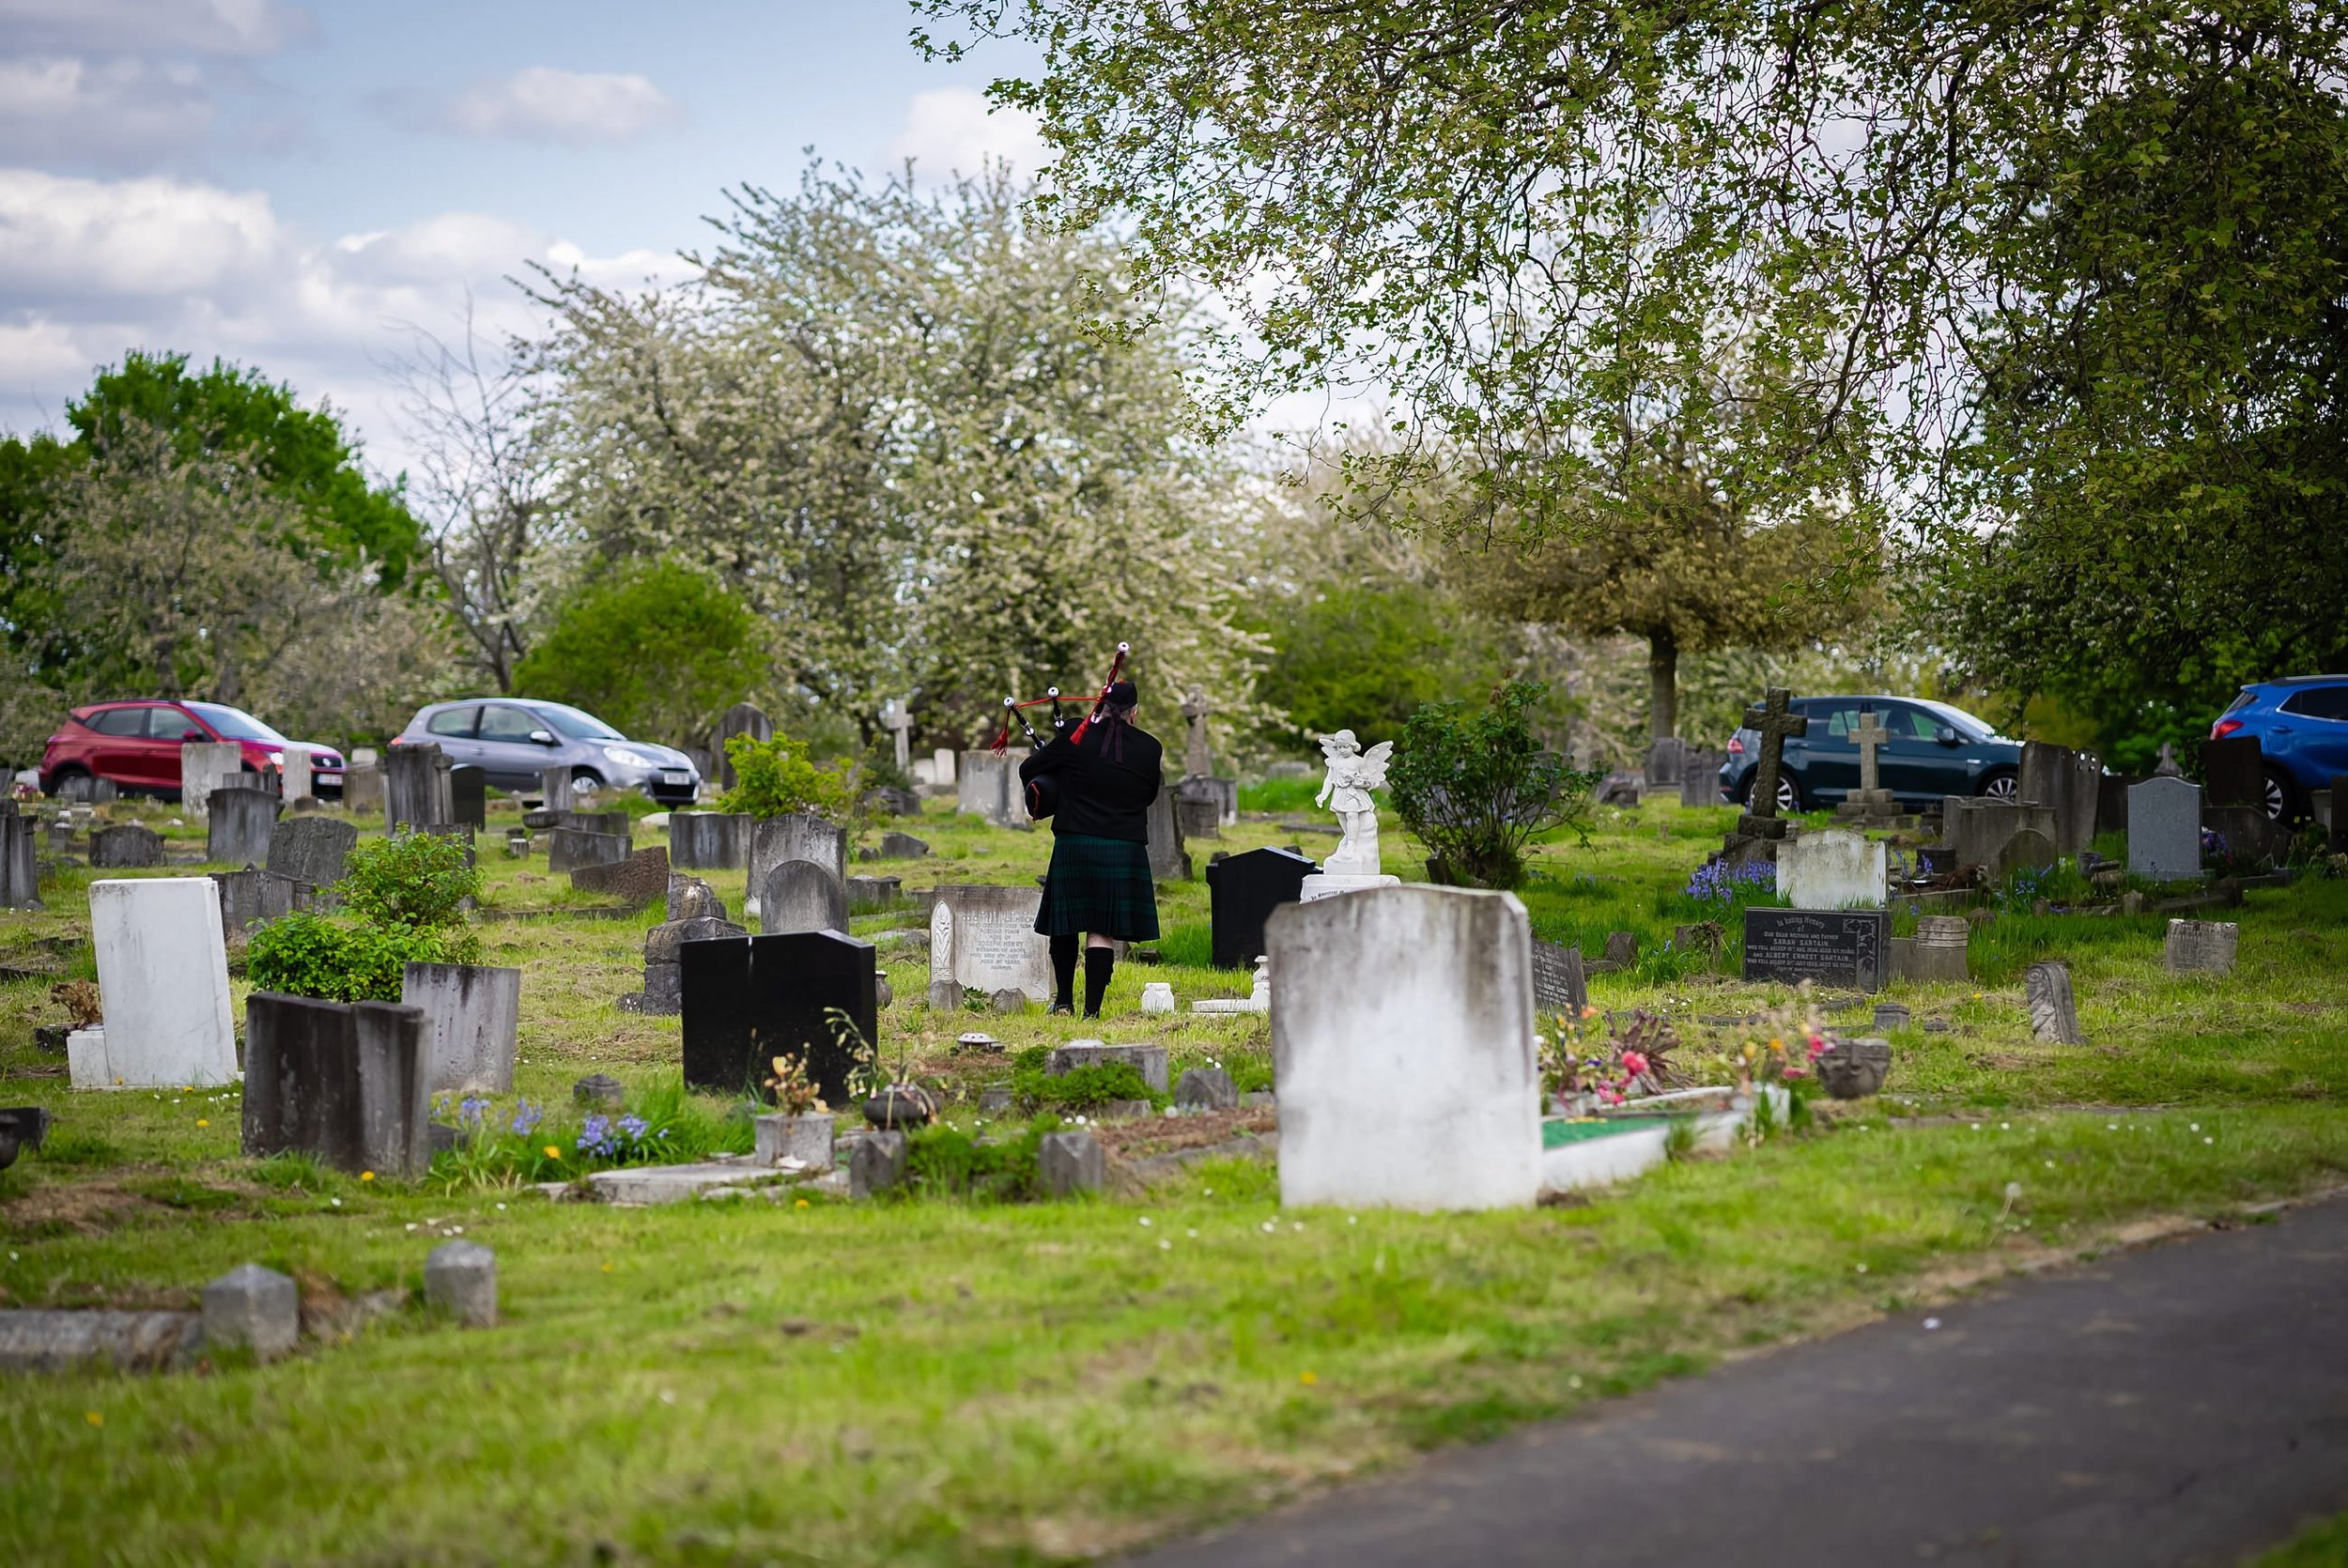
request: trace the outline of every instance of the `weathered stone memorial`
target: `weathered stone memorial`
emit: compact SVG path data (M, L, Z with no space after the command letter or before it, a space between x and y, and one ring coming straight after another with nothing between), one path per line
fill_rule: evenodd
M1970 978L1969 954L1971 925L1962 916L1932 915L1919 917L1904 978L1921 982L1962 982Z
M206 858L209 863L239 867L261 864L267 860L271 836L282 805L277 794L256 787L219 786L210 791L207 805L208 831Z
M979 816L996 826L1012 825L1028 821L1021 796L1015 763L1008 754L985 750L964 750L957 768L957 810Z
M2127 790L2128 873L2151 882L2171 882L2190 879L2201 875L2201 790L2182 778L2155 776Z
M714 915L691 915L674 917L648 932L643 945L644 974L643 991L620 997L621 1010L649 1015L674 1015L681 1007L681 948L687 943L747 936L746 929L726 920L721 911Z
M1043 893L1037 886L949 885L936 888L931 913L930 961L933 988L941 980L989 995L1003 990L1017 990L1032 1002L1049 1004L1055 990L1047 940L1033 930Z
M2062 746L2030 740L2023 745L2018 787L2020 799L2052 807L2056 816L2052 842L2059 854L2076 854L2090 848L2098 826L2102 773L2098 762Z
M469 764L457 764L451 767L448 776L452 815L441 820L480 829L487 829L487 775L482 768Z
M559 873L574 871L582 868L616 864L626 859L630 853L630 838L567 827L556 827L548 833L548 872Z
M358 827L348 822L321 816L294 816L280 820L270 831L265 869L272 874L317 887L325 887L342 880L348 856L358 838Z
M313 907L312 886L261 869L248 867L242 870L210 873L210 880L216 884L224 931L242 932L260 921L279 918Z
M825 868L835 880L844 884L847 871L847 837L845 831L813 813L800 812L757 821L752 826L746 898L759 898L764 883L777 866L791 860L806 861Z
M38 865L35 853L35 820L20 814L13 801L0 802L0 908L37 909L42 907L38 893Z
M576 805L571 770L565 766L546 769L541 771L540 808L552 813L573 810Z
M1679 801L1683 807L1717 807L1727 803L1719 784L1718 774L1726 761L1725 753L1700 749L1691 749L1684 754L1679 783Z
M760 931L768 934L830 930L845 934L849 926L849 907L844 884L825 867L807 860L790 859L774 866L758 891Z
M280 786L278 792L289 807L299 801L315 797L314 771L311 752L307 746L298 745L286 747L279 772Z
M1269 956L1281 977L1271 1005L1272 1049L1281 1122L1278 1171L1282 1204L1390 1207L1424 1210L1529 1207L1539 1193L1541 1151L1529 919L1514 895L1429 886L1368 889L1278 909L1268 923Z
M1318 869L1312 860L1285 849L1263 847L1209 863L1205 869L1211 906L1211 962L1219 969L1249 968L1265 951L1265 923L1274 909L1299 900L1303 881Z
M428 1026L420 1008L380 1003L341 1004L260 992L247 999L247 1065L242 1111L242 1151L252 1158L299 1150L346 1172L404 1180L421 1175L429 1163Z
M2035 832L2051 847L2056 840L2057 830L2054 807L1991 798L1951 795L1943 798L1942 840L1953 850L1956 869L1964 873L1979 867L1996 872L2014 837L2025 832Z
M871 945L828 930L688 942L680 948L684 1077L688 1087L730 1094L757 1091L777 1055L799 1057L826 1102L847 1104L850 1076L858 1065L857 1053L878 1040L875 952ZM855 1038L844 1038L836 1014L842 1015Z
M1836 807L1837 817L1861 823L1886 823L1900 813L1896 796L1881 784L1879 749L1891 737L1891 732L1869 704L1861 704L1858 723L1851 731L1860 755L1859 789L1847 792Z
M1841 830L1808 834L1780 846L1776 859L1776 891L1798 909L1882 908L1886 902L1888 884L1887 848L1883 842Z
M450 761L436 743L400 745L390 748L384 760L384 799L387 831L395 831L403 826L456 822Z
M1535 1005L1544 1019L1562 1014L1578 1020L1588 1004L1586 968L1579 945L1552 943L1536 937L1529 940Z
M2239 926L2234 922L2210 922L2173 918L2168 924L2164 950L2164 966L2171 973L2205 973L2222 976L2231 974L2236 956Z
M98 829L91 834L89 847L89 866L95 869L149 869L162 866L163 857L162 837L152 829L138 823L122 823Z
M244 777L242 747L237 742L187 741L180 746L180 801L185 816L197 820L206 817L212 790L236 783Z
M847 879L845 889L848 910L852 915L883 913L895 907L901 895L902 879L895 876L857 875Z
M630 853L621 860L576 868L568 873L575 890L613 897L630 908L641 908L667 896L671 875L669 851L657 844Z
M891 831L883 835L877 853L879 859L906 859L927 857L931 853L931 846L923 840L899 831Z
M752 818L746 813L694 812L672 811L668 824L670 863L681 869L739 869L748 867Z
M368 816L387 808L387 793L384 771L379 764L353 764L345 770L341 806L354 817Z
M1744 914L1743 978L1750 980L1773 980L1793 983L1807 979L1824 985L1870 992L1879 991L1887 978L1891 916L1881 911L1811 911L1748 906Z
M2030 965L2025 974L2025 993L2034 1038L2042 1042L2074 1045L2084 1043L2078 1023L2072 980L2067 963L2058 961L2043 961Z
M1153 882L1189 881L1193 873L1192 861L1186 847L1181 814L1173 794L1163 787L1148 807L1145 826L1148 853Z
M409 962L404 966L401 1002L425 1014L427 1040L427 1085L431 1092L503 1094L512 1091L522 970L497 966Z
M237 1060L221 910L215 886L208 877L95 882L89 887L90 919L104 1014L103 1027L74 1031L68 1050L74 1088L220 1086L236 1081Z

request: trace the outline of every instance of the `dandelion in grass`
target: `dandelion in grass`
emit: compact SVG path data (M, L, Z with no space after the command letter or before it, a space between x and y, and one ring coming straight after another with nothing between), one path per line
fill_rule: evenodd
M371 1169L361 1172L360 1180L363 1183L370 1183L376 1179L376 1175Z
M562 1157L562 1151L556 1145L544 1145L543 1152L547 1159L559 1161Z

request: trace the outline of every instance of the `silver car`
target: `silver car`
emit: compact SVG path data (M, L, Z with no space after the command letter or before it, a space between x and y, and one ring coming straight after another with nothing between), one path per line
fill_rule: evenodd
M569 705L538 699L498 698L439 703L421 709L391 745L437 744L454 764L480 766L488 784L512 792L537 791L546 770L569 767L575 795L586 796L604 790L641 790L662 805L688 805L696 799L702 778L692 760L672 747L630 740L597 718Z

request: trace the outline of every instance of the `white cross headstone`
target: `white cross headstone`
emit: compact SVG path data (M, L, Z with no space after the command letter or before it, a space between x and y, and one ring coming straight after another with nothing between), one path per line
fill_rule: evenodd
M909 738L912 723L907 704L893 699L883 712L882 723L892 734L894 761L900 770L907 770L910 760Z
M1861 786L1862 791L1872 795L1880 790L1879 767L1877 753L1879 746L1890 738L1890 732L1871 708L1861 707L1859 723L1852 732L1860 751Z

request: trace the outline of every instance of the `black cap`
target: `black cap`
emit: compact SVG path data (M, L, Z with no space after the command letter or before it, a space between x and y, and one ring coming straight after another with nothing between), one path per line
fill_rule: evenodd
M1138 697L1137 688L1133 682L1120 680L1110 684L1106 691L1105 701L1106 706L1113 709L1130 709L1137 706Z

